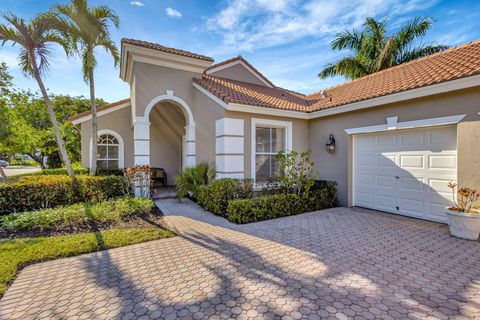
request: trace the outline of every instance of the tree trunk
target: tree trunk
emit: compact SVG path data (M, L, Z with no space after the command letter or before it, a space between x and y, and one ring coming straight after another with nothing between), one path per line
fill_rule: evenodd
M47 92L39 73L35 58L33 54L31 54L32 67L35 78L39 86L44 99L47 106L48 112L52 123L60 153L63 162L70 177L75 178L75 174L72 167L71 162L69 158L62 135L59 129L58 123L56 119L56 116Z
M43 162L43 156L37 157L39 156L36 156L32 153L25 153L29 156L36 162L39 164L42 170L45 169L45 166Z
M94 80L94 75L93 68L89 68L89 75L90 95L92 115L92 147L91 154L90 175L94 175L96 171L97 159L97 154L98 132L97 120L96 103L95 97Z

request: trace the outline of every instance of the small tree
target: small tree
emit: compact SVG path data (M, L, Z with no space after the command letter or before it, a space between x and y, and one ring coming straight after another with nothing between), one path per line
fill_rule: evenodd
M299 194L308 192L310 188L314 185L316 179L313 170L314 162L310 159L311 151L310 150L299 153L296 151L292 151L286 152L282 151L277 154L276 160L280 162L280 172L278 176L278 180L280 187L284 189L286 193L295 193Z
M72 0L70 4L66 5L55 4L55 9L60 14L58 26L61 31L71 40L71 44L75 52L81 56L82 62L82 71L84 79L90 86L90 93L92 116L92 158L90 166L90 174L95 174L96 170L98 130L97 121L97 108L95 95L94 74L94 70L97 65L97 60L95 54L95 49L101 47L111 54L115 67L119 61L118 49L111 38L109 26L111 24L118 29L120 21L118 16L113 10L106 6L89 7L87 0Z
M2 46L7 42L11 42L20 46L21 50L19 56L19 64L25 75L32 77L36 80L46 104L50 119L61 156L70 177L75 177L75 176L56 117L51 101L44 84L42 77L48 69L52 52L49 45L55 43L61 45L67 53L70 53L67 41L55 29L56 24L55 15L49 14L40 14L30 21L27 21L18 17L11 12L2 16L9 24L0 24L0 39Z

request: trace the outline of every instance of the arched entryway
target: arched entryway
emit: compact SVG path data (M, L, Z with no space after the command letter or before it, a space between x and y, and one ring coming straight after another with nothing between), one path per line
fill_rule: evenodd
M137 117L134 126L134 160L136 165L147 165L163 168L167 171L168 183L172 184L174 176L178 174L185 167L195 167L195 123L192 111L186 102L174 95L172 91L167 91L167 94L159 96L151 100L147 106L143 117Z

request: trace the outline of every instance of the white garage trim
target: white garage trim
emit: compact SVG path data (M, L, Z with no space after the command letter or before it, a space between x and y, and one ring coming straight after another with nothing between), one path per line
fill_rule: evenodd
M387 118L387 124L354 128L345 129L345 132L350 135L357 134L372 133L379 132L402 129L411 129L418 128L435 126L456 124L462 120L467 114L463 114L461 115L448 116L446 117L430 118L417 120L401 122L395 122L399 117L393 117Z

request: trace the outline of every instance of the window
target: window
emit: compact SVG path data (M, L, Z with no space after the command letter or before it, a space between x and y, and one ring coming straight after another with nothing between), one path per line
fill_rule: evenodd
M255 129L255 171L256 175L255 177L257 181L264 181L276 175L280 168L278 163L275 159L278 152L286 150L285 132L286 128L258 126Z
M119 163L120 161L120 154L119 150L120 148L120 144L117 138L110 134L104 134L99 136L97 148L97 168L106 169L111 169L115 168L115 169L120 167Z

